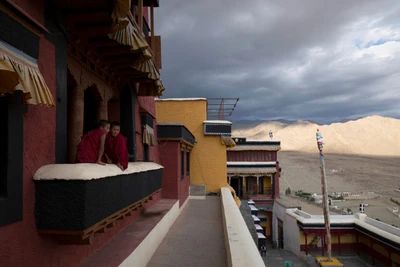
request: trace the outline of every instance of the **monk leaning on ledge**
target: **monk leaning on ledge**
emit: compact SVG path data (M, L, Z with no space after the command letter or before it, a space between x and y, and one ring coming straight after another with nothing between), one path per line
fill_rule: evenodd
M100 126L97 129L90 131L81 137L81 141L78 145L77 149L76 162L79 163L97 163L102 165L106 165L102 161L102 157L104 153L105 147L105 143L106 135L110 130L110 123L104 120L100 120L98 124Z
M111 123L111 131L107 134L105 144L105 151L104 155L108 163L115 163L123 172L128 166L128 154L126 140L128 139L120 133L120 124L115 121Z

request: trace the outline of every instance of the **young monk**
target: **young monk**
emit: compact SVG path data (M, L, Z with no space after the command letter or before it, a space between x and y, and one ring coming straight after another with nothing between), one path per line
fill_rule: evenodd
M104 155L108 163L115 163L123 172L128 166L128 159L127 142L127 138L120 133L120 124L115 121L111 123L111 131L107 134L106 138L105 147L105 153Z
M102 157L104 153L106 135L110 130L110 123L104 120L100 120L98 123L99 128L94 130L90 131L81 137L81 141L78 145L77 149L76 162L79 163L97 163L102 165L106 165L102 161Z

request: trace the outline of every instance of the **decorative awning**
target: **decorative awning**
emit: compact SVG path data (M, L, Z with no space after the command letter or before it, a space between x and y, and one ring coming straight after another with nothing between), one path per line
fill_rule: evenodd
M123 29L112 34L107 35L112 39L123 45L129 46L131 48L132 52L138 52L146 50L149 46L145 39L139 34L134 26L127 20L123 20L128 22L127 26ZM148 55L149 53L151 59L151 55L147 50L147 53L140 56L148 59ZM143 63L142 62L142 61L137 62L137 64Z
M155 139L154 135L154 131L150 126L146 125L145 125L143 129L143 142L144 144L148 144L150 146L154 146L156 142Z
M19 90L23 92L23 102L26 104L42 104L50 107L55 106L52 94L46 84L37 64L37 60L11 46L4 42L0 41L0 96Z
M221 142L222 144L227 146L227 147L231 148L236 146L236 144L232 138L228 137L221 136Z
M148 78L155 81L158 80L160 80L160 76L158 71L155 66L153 61L152 60L148 60L144 62L135 67L137 70L146 73L148 73Z
M161 96L163 91L165 90L165 88L162 83L161 80L157 80L153 82L141 82L139 86L138 96Z
M131 6L131 0L115 0L114 2L114 6L113 11L111 17L114 19L122 18L126 18L130 10Z

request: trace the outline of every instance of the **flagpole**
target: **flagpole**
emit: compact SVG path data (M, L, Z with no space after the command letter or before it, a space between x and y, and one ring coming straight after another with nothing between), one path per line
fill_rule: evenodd
M331 262L331 238L330 225L329 210L328 203L327 182L326 177L325 164L323 152L323 139L321 134L317 128L317 132L316 135L318 148L320 153L320 156L321 182L323 198L323 204L324 218L326 233L326 240L328 257L328 261Z

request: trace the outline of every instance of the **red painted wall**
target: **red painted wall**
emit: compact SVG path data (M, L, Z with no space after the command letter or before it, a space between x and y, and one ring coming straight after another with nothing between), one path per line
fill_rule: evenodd
M160 143L160 163L164 166L162 186L162 197L170 199L179 199L179 206L182 206L186 200L189 194L190 175L186 175L186 152L184 160L185 174L184 179L181 179L181 154L180 143L176 141L164 141Z
M276 161L277 159L277 152L275 151L227 151L227 157L228 161L248 161L252 162L257 161L257 162L270 161Z
M169 199L178 199L179 192L178 189L178 182L180 179L180 146L179 142L173 141L162 141L160 144L160 163L164 166L162 184L162 197Z
M137 159L140 161L144 159L143 145L142 138L142 129L141 120L139 112L141 108L145 110L155 118L155 107L154 96L143 97L137 96L137 103L135 111L136 123L136 141ZM159 147L156 142L156 145L150 147L150 160L154 162L158 163L160 162L159 151ZM153 128L154 130L154 134L157 142L156 120L154 122Z
M132 216L128 217L124 220L116 222L116 226L109 228L106 233L96 234L93 245L67 245L61 244L51 239L51 237L39 235L36 230L34 214L34 205L35 201L34 196L35 189L33 179L33 175L41 166L55 163L55 138L56 108L49 108L42 106L28 105L28 111L24 116L24 148L23 193L23 221L0 227L0 266L21 266L40 267L44 266L49 267L56 266L69 267L76 266L86 258L101 248L125 227L130 224L140 215L141 211L136 211ZM40 53L38 61L39 67L42 74L54 97L56 96L55 75L55 49L53 45L42 37L40 41ZM145 205L145 208L150 206L161 198L161 192ZM158 152L153 152L153 157L158 160ZM147 107L154 112L154 101L153 106Z
M275 194L275 199L280 197L280 187L279 183L280 179L280 175L279 171L280 165L279 167L279 162L277 162L276 167L277 172L274 175L274 182L273 180L274 185L272 186L274 186Z

